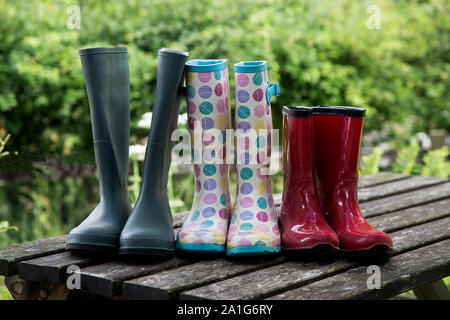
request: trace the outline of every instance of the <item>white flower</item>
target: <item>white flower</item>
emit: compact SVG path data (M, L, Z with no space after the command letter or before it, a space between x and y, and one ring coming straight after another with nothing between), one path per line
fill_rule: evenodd
M147 112L143 114L142 118L138 121L137 125L141 128L145 128L149 129L151 125L152 116L152 112Z
M187 123L188 119L187 113L182 113L184 114L180 114L178 118L178 124L185 125Z
M129 154L130 158L133 158L141 161L144 160L145 155L146 147L145 145L130 145L129 148Z

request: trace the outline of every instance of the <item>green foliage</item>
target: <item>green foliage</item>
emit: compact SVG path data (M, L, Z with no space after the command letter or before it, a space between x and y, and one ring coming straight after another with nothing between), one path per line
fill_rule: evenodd
M429 151L423 158L424 165L421 171L421 175L428 176L433 176L441 178L450 178L450 161L448 161L450 154L450 146L445 146L438 149Z
M397 156L394 163L390 169L390 171L407 174L417 174L423 176L432 176L440 178L450 178L450 163L449 159L450 155L450 147L446 146L426 152L423 158L422 162L418 161L420 147L416 140L413 139L410 144L396 144ZM379 173L379 164L383 153L381 148L375 147L372 153L368 155L362 156L359 174L360 176Z
M3 232L10 231L8 230L13 230L17 231L19 229L15 226L10 226L9 222L7 221L0 221L0 233Z
M139 174L139 163L137 159L132 159L133 170L131 175L127 178L130 183L128 188L129 190L129 194L131 203L133 207L137 200L139 195L140 191L141 178Z
M418 156L420 150L420 146L416 140L412 140L412 142L405 146L397 148L397 156L394 164L392 170L399 173L410 174L417 171L418 164L417 164L416 160Z
M415 1L349 0L336 1L262 0L258 1L212 0L142 0L122 1L90 0L42 0L16 1L0 0L0 32L2 40L0 51L0 115L12 137L12 149L21 152L62 153L66 155L81 153L92 154L92 141L88 103L77 50L84 47L124 45L129 47L131 91L132 144L146 133L136 127L136 122L143 113L151 110L156 82L157 51L161 46L190 51L191 58L228 58L230 67L231 88L235 84L231 65L242 60L268 59L270 80L280 82L281 94L273 103L274 127L281 127L281 106L290 104L311 105L356 105L367 109L366 130L380 128L394 122L413 132L435 128L450 129L450 82L449 43L450 19L446 16L450 9L448 0ZM68 16L67 7L77 3L81 9L81 30L71 30L66 27ZM378 5L381 10L381 30L367 28L366 22L370 15L366 12L368 5ZM187 111L183 102L182 112Z
M366 155L365 155L361 157L361 167L359 171L359 175L361 176L366 175L375 174L379 172L379 162L380 162L383 151L380 147L375 147L372 154Z
M0 181L0 217L17 227L10 227L0 234L0 247L18 242L22 242L59 235L66 233L73 227L81 222L96 205L98 201L98 179L94 177L67 177L62 180L52 179L46 170L34 170L31 176L24 176L24 181L11 181L7 183Z

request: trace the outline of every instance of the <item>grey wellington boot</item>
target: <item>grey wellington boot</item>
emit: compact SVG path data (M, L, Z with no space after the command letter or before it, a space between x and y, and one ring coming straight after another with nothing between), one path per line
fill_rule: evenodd
M70 232L66 244L66 250L81 250L114 253L118 250L120 233L131 211L128 195L127 182L129 146L129 125L130 121L129 98L129 77L128 52L126 47L106 48L87 48L79 51L89 99L95 156L100 183L100 202L88 217L77 227Z
M171 133L176 129L183 87L185 63L188 57L188 53L162 48L159 52L157 83L151 124L145 156L141 191L135 206L121 234L119 254L124 255L141 255L161 257L171 257L175 250L174 235L172 223L172 215L167 194L168 173L170 168L172 148L174 144L171 140Z

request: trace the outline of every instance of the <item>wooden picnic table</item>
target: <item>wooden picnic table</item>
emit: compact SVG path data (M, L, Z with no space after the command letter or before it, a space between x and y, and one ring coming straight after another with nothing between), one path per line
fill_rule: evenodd
M66 235L0 248L0 275L6 276L5 283L15 299L384 299L394 297L412 288L418 298L449 298L449 293L441 279L450 275L450 180L430 177L412 177L407 175L390 173L361 177L359 185L359 197L362 210L369 223L391 235L395 248L388 259L375 261L351 259L339 256L328 260L294 259L281 255L253 260L232 260L222 256L208 258L188 257L178 254L168 261L129 261L113 257L103 257L95 255L78 255L64 250ZM68 266L79 266L80 289L69 290L66 283L68 276L74 276L67 272ZM380 269L380 289L367 286L369 265L377 265ZM183 224L188 212L174 214L174 224L175 232ZM278 207L281 201L281 195L275 195L275 202Z

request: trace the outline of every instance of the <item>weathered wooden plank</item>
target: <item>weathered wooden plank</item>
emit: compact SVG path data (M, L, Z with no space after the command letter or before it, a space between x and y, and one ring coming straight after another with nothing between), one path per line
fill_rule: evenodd
M358 196L360 203L370 200L372 200L396 194L415 190L429 186L440 184L446 182L445 180L433 177L411 177L409 178L392 182L386 184L378 185L372 187L360 188L358 192Z
M359 190L358 194L360 203L362 203L373 200L417 190L430 186L439 185L449 181L448 180L431 177L413 177L406 175L389 173L387 172L380 175L380 179L376 180L378 175L365 176L360 179ZM275 206L279 207L281 205L282 195L280 194L274 194L274 200ZM420 204L423 198L419 198L416 204ZM384 207L380 208L384 210Z
M349 299L387 299L406 291L450 275L450 240L445 240L440 242L405 253L395 256L385 263L376 266L380 268L380 285L379 289L371 287L369 288L367 284L369 276L371 276L373 271L368 270L368 265L358 267L339 274L307 285L296 289L281 293L269 298L274 300L285 299L289 300L304 299L312 300ZM374 282L369 279L370 285Z
M10 276L18 273L18 262L60 252L64 251L67 235L40 240L32 241L7 247L0 248L0 275Z
M332 262L291 261L278 265L242 275L191 290L185 291L180 294L180 299L258 299L276 295L277 293L293 289L347 270L357 266L359 262L340 259ZM395 232L391 234L394 244L395 251L390 254L395 255L435 242L444 240L450 238L450 217L448 217Z
M67 268L72 265L74 265L80 268L93 264L97 264L106 260L111 260L104 257L85 254L79 254L68 251L25 261L19 263L19 274L21 278L26 280L42 282L59 283L64 282L67 278Z
M366 217L371 216L377 216L383 213L386 208L390 208L390 210L397 210L394 196L381 199L379 200L386 200L388 202L380 205L376 200L371 201L361 204L362 210ZM435 188L426 188L411 192L406 192L405 194L401 194L401 196L411 198L415 198L412 205L416 205L421 203L425 203L434 199L441 199L441 195L437 194ZM390 189L395 191L393 192L403 192L401 186L398 179L378 186L382 187L377 190L381 190L384 188L388 189L391 188L389 186L397 181L398 188ZM174 225L177 226L182 224L187 215L187 211L183 213L174 215ZM420 220L416 223L421 223L430 219L428 215L419 216L417 209L410 208L416 210L416 217ZM410 223L405 221L407 220L402 220L400 212L395 212L397 221L402 221L404 224L396 229L404 227ZM48 251L46 252L42 252L37 256L50 255L56 251ZM65 238L60 244L60 250L55 252L62 252L64 248ZM411 202L400 205L400 208L403 208L411 206ZM8 248L0 249L0 270L2 263L2 250L6 249ZM90 265L93 263L86 262L85 260L79 262L83 265ZM419 191L423 193L419 198L413 196L418 193L416 192ZM51 267L57 269L57 266L44 265L42 266L47 268ZM444 187L450 184L446 183L435 187ZM24 260L37 257L36 256L32 256L21 259ZM373 201L376 208L375 211L369 204L373 205ZM448 187L444 193L448 198ZM17 264L15 268L16 270L11 273L13 274L18 271ZM393 215L389 214L379 218L386 217L390 217ZM405 184L406 189L411 188ZM46 239L44 240L40 240L38 241L52 240L50 239ZM407 179L408 180L412 180L417 178ZM381 223L383 219L380 219L379 222ZM402 177L402 179L406 179L407 177ZM27 244L18 245L18 246L27 245ZM437 212L442 215L441 211ZM129 279L134 278L132 275ZM369 195L368 197L370 200L371 198ZM365 189L371 189L370 187ZM366 213L368 209L369 213ZM374 223L377 227L376 222ZM386 222L384 225L387 226Z
M175 213L173 215L173 226L174 228L178 228L181 227L184 222L187 218L189 214L189 211L183 211L185 212Z
M423 223L449 216L450 216L450 198L445 199L397 211L384 215L380 215L366 219L375 227L384 231L391 232Z
M450 183L446 183L424 188L410 192L403 193L361 203L360 207L365 218L383 214L384 214L430 202L436 201L450 197Z
M17 274L19 271L19 262L52 255L57 253L61 253L65 251L65 243L68 235L63 235L55 237L39 240L27 242L6 247L0 248L0 275L7 276L11 276ZM36 265L36 268L42 267L45 268L55 267L56 269L60 268L59 261L57 261L57 257L50 257L47 265L45 265L44 260L39 260L39 264ZM174 227L175 235L184 221L187 216L187 211L174 218ZM91 259L89 256L84 259L77 260L79 264L83 266L93 264L95 260ZM39 281L41 275L33 271L33 274L37 275L37 278L33 281ZM52 262L56 263L57 265L51 265Z
M11 275L18 272L17 262L25 260L52 254L64 251L66 236L52 238L30 242L0 249L0 274L5 275ZM394 190L389 186L394 181L400 182L399 179L407 179L409 176L387 173L382 173L378 175L362 177L360 180L365 187L372 185L379 185L383 183L383 188L387 190ZM386 207L377 203L371 203L368 210L363 203L362 210L366 217L383 213ZM188 212L174 214L173 224L176 228L182 225L188 214ZM414 194L410 196L416 199L416 205L428 198L426 196L417 199ZM395 191L402 192L402 184L398 184L394 189ZM274 195L278 204L281 200L281 195ZM367 196L363 195L364 199L372 199L370 191ZM416 184L416 180L421 178L416 177L407 180L415 181L412 183ZM436 196L434 193L428 199L434 200ZM390 204L388 204L389 209L394 207ZM405 185L406 189L411 188ZM376 191L373 195L377 196ZM402 206L406 205L403 202ZM434 192L436 190L430 190Z
M108 297L112 297L122 293L122 285L123 281L136 277L141 277L165 270L182 266L194 262L185 258L175 257L166 261L150 263L141 263L133 261L128 262L120 261L115 261L83 268L80 270L81 282L81 290L90 293Z
M124 282L123 289L123 295L124 299L142 300L151 299L163 299L176 298L179 292L215 281L226 279L230 277L253 271L276 264L286 260L281 256L269 259L266 258L258 261L235 261L224 258L217 259L201 262L162 272L152 275Z
M381 172L376 174L370 175L361 176L359 179L359 183L358 184L359 188L363 188L370 187L386 183L404 179L405 179L411 176L404 174L388 172Z
M67 277L66 271L68 266L75 265L81 268L107 262L108 261L113 259L113 257L107 258L109 257L95 255L87 253L82 254L69 251L42 257L35 259L27 260L19 263L19 273L23 279L39 282L42 281L47 281L51 283L60 283L65 281ZM179 231L179 228L174 229L175 234Z
M218 259L206 264L198 263L192 265L166 271L162 273L158 273L150 276L131 280L124 283L124 290L123 294L125 299L152 299L156 297L163 298L174 298L179 292L217 281L226 279L244 272L248 273L254 270L254 265L239 265L235 270L231 267L232 263L225 259ZM370 223L384 231L389 232L440 218L445 217L450 215L450 199L446 199L441 201L427 204L420 206L398 211L385 216L379 216L367 219ZM284 262L283 258L281 257L270 263L275 264ZM260 264L259 268L267 267L267 265ZM210 268L210 264L214 266Z

